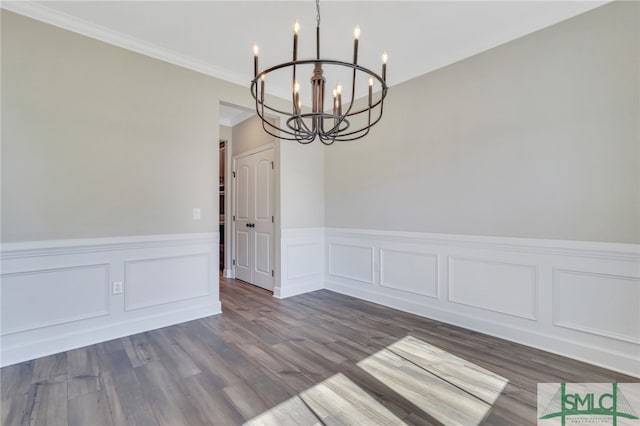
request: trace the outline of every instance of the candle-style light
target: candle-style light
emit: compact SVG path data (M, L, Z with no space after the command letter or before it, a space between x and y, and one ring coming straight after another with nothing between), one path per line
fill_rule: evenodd
M301 109L301 103L299 95L299 91L300 87L298 82L296 80L294 83L294 106L296 114L299 114Z
M372 77L369 78L368 97L368 103L370 107L372 104L372 90L374 81Z
M358 50L358 46L360 33L361 31L359 26L354 27L354 53L353 58L354 56L353 63L357 65Z
M257 77L258 71L258 48L257 44L254 44L253 48L254 58L254 77Z
M382 56L382 78L386 83L386 68L388 57L388 56L387 52L384 52Z
M293 61L297 61L298 40L298 35L300 27L299 23L297 20L294 25L294 29L293 48Z

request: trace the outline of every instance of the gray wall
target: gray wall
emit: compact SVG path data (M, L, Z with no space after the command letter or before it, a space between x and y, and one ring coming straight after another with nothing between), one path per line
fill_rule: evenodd
M218 160L218 109L220 100L252 106L244 88L119 48L2 10L2 238L4 242L37 240L216 231L218 218L216 193ZM192 207L202 208L202 221L192 221Z
M258 116L255 115L232 127L232 156L252 150L264 145L275 143L275 139L264 131L262 127L262 122Z
M220 125L219 130L219 136L220 140L231 141L232 139L232 127Z
M638 2L616 2L397 86L390 89L382 122L362 142L331 145L326 152L326 225L336 227L619 242L640 242L639 79Z

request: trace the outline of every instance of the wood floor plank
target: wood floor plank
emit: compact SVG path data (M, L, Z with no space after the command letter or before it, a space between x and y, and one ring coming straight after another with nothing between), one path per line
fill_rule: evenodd
M265 403L251 387L250 385L244 383L240 383L224 388L224 393L228 399L235 408L243 417L247 421L257 416L266 411L270 408Z
M35 361L30 361L22 363L8 366L0 370L0 397L4 398L13 395L23 395L27 393L33 377Z
M380 403L388 409L398 417L403 419L414 413L414 417L419 417L428 423L439 424L434 418L412 402L408 400L388 386L350 361L347 361L340 364L340 372L351 380L376 399Z
M73 399L81 395L102 390L98 357L95 347L84 347L67 352L67 370L68 392L68 399Z
M2 398L0 404L0 424L4 426L18 426L23 424L23 420L25 415L25 411L27 402L27 393L22 394L17 394L7 395Z
M323 424L302 400L300 397L296 396L285 401L262 413L245 423L247 426L261 426L290 425L321 426Z
M67 400L67 381L50 382L44 381L40 381L31 385L26 405L24 419L25 423L33 426L48 425L64 425L68 424Z
M149 360L144 359L140 359L132 341L130 337L126 336L126 337L122 338L122 342L123 346L131 364L134 368L144 364Z
M197 333L185 326L170 329L168 332L180 345L189 355L190 357L202 372L207 372L218 384L220 388L231 384L240 382L241 378L229 367L217 352L210 347L203 341L206 337Z
M191 402L181 390L161 361L151 361L135 369L135 374L139 381L144 394L152 409L154 416L160 425L174 426L175 425L199 425L204 424Z
M158 354L163 361L163 364L174 377L177 380L200 373L201 371L189 356L175 340L168 335L167 331L163 329L148 332L149 339L154 348L154 352Z
M102 372L103 386L109 401L109 406L115 425L157 426L158 424L151 407L138 380L133 368L130 368L112 373L108 372Z
M32 379L32 383L36 383L46 381L53 381L66 380L67 370L67 353L61 353L48 356L36 359Z
M463 391L449 383L418 367L388 350L384 349L357 364L366 371L416 405L421 407L438 420L448 425L458 425L462 426L478 424L484 419L492 406Z
M112 417L108 399L106 393L101 390L96 392L86 393L76 397L68 402L68 424L71 426L82 426L91 425L110 426L115 424Z
M391 345L387 349L396 354L452 384L464 390L491 405L495 402L508 382L508 380L476 365L411 336L407 336Z
M347 358L343 356L332 351L324 345L316 342L312 340L305 339L305 340L293 342L291 343L294 345L302 348L309 352L312 352L322 357L331 363L335 364L339 364L347 360Z
M404 425L405 423L341 373L338 373L300 394L300 397L323 423L328 424L361 425Z
M229 402L220 388L206 374L202 373L180 380L179 386L192 403L197 410L201 418L205 424L235 425L239 425L243 423L243 417L236 409L234 405Z
M100 375L101 386L106 397L107 407L114 425L123 425L128 423L117 391L110 372L101 372Z

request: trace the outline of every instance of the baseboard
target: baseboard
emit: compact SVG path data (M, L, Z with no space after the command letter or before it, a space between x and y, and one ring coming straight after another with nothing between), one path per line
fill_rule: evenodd
M291 284L283 291L282 288L278 287L274 288L274 297L281 299L283 299L294 296L323 289L325 288L325 283L320 280L313 280L315 281L301 282L295 283L295 285Z
M223 275L226 278L235 278L233 269L225 269Z

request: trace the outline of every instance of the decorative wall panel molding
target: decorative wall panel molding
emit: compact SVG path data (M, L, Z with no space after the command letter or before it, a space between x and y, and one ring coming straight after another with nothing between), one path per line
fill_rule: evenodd
M415 251L399 250L380 248L380 285L384 287L390 288L420 295L433 297L437 298L439 293L438 287L438 256L430 253L424 253Z
M328 246L328 274L334 276L358 281L370 284L374 284L374 249L372 246L341 243L330 243Z
M209 295L210 269L208 265L212 263L209 253L198 253L198 254L179 256L153 258L140 260L125 261L124 285L126 289L125 296L125 311L139 309Z
M215 314L221 312L216 252L218 241L217 233L51 241L4 244L0 257L2 261L2 330L1 355L2 365L8 365L75 348ZM113 293L113 282L123 282L123 293Z
M46 327L68 322L83 320L109 314L108 282L109 278L109 264L92 264L70 267L63 267L2 274L1 334L4 335ZM82 303L76 302L82 299Z
M279 275L274 290L274 296L278 298L284 298L324 288L324 228L297 228L295 229L285 229L281 231L281 244L280 269L275 273Z
M449 279L448 283L449 293L449 301L486 310L533 320L537 320L537 267L533 266L498 262L486 259L478 259L449 257Z
M553 276L554 297L553 302L554 325L638 344L640 343L640 278L631 276L604 274L580 271L554 269Z

